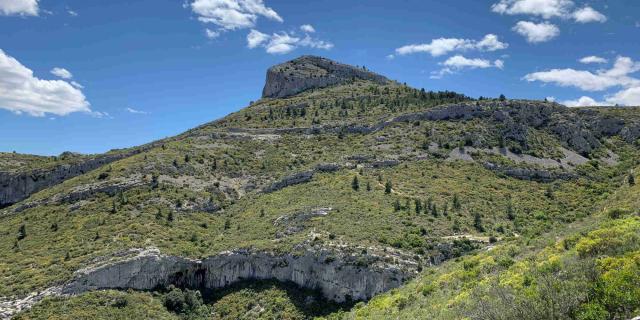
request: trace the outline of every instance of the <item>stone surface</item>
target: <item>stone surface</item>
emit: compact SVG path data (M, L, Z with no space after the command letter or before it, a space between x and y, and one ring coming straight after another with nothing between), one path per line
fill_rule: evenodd
M321 88L333 85L342 84L355 79L370 80L381 84L388 83L388 79L382 76L368 71L364 69L332 61L328 59L314 56L303 56L296 59L269 68L267 72L266 82L262 96L264 98L281 98L291 96L310 89Z
M292 282L304 288L317 289L328 299L340 302L350 299L357 300L367 300L377 294L399 286L406 280L416 275L417 264L403 259L399 256L384 258L370 254L355 256L347 254L341 254L333 250L308 250L302 255L288 254L282 255L266 252L254 252L246 250L229 251L201 260L194 260L173 256L162 255L157 249L136 250L132 256L121 257L115 261L102 261L91 267L78 271L75 279L61 289L63 294L77 294L91 290L108 289L123 289L150 290L172 284L177 286L200 289L211 289L222 288L240 280L253 279L273 279Z

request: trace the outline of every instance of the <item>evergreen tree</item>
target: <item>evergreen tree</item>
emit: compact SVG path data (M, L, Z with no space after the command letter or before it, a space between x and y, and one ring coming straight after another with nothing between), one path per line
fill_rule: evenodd
M507 219L512 220L516 219L515 218L515 214L511 201L509 201L507 205Z
M391 181L388 180L385 184L385 192L386 194L390 194L392 190L392 185Z
M371 191L371 186L369 181L367 181L366 185L366 189L367 191Z
M415 210L416 214L420 214L422 211L422 204L420 200L417 199L413 202L415 202Z
M635 184L635 178L633 173L630 173L628 177L628 183L630 186L634 186Z
M438 211L437 206L434 202L431 206L431 213L434 217L438 217L439 215Z
M484 228L482 224L482 218L480 214L476 212L474 215L474 228L479 232L484 232Z
M354 191L358 191L359 189L359 183L357 175L356 177L355 175L352 181L352 188Z
M452 206L453 206L453 209L458 210L460 210L461 206L461 204L459 198L457 194L454 194Z
M23 223L19 228L17 236L17 240L19 241L24 239L27 236L26 227Z
M173 222L174 220L174 216L172 211L169 211L167 218L168 223L169 222Z
M506 98L504 94L502 94L499 96L499 100L502 101L506 101Z
M394 203L394 212L397 212L401 210L401 206L399 200L396 199Z

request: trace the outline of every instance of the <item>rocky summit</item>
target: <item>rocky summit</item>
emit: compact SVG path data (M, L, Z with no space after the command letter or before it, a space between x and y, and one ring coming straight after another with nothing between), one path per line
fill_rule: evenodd
M387 78L369 71L364 67L356 67L336 62L325 58L314 56L304 56L272 67L267 72L266 81L262 95L263 98L282 98L294 95L309 89L323 88L332 85L342 84L356 79L372 81L378 84L384 84L390 82Z
M261 99L236 112L173 137L132 148L94 155L67 153L52 157L0 152L0 319L96 318L213 319L313 319L627 319L639 311L640 187L635 181L640 164L640 108L569 108L553 102L499 98L474 99L460 93L409 87L365 69L313 56L304 56L269 68Z

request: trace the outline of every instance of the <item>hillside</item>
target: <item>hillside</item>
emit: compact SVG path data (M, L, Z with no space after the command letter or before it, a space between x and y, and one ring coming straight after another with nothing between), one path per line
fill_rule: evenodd
M454 92L436 92L412 88L366 70L317 57L304 56L269 69L262 98L242 110L169 139L102 155L51 158L2 153L0 168L1 205L0 220L0 316L29 319L60 318L234 318L307 318L315 316L358 318L556 318L605 319L582 316L590 312L613 319L637 315L639 306L614 295L623 289L589 286L610 279L637 282L637 236L637 186L629 184L639 163L640 108L568 108L552 102L497 99L476 100ZM538 284L565 270L575 270L579 267L597 266L566 280L562 287L579 293L560 310L546 307L557 298L544 295ZM495 311L517 302L520 314L499 314ZM631 278L608 271L630 269ZM497 281L502 292L488 289ZM490 299L493 295L505 296L512 300ZM528 270L543 270L529 275Z

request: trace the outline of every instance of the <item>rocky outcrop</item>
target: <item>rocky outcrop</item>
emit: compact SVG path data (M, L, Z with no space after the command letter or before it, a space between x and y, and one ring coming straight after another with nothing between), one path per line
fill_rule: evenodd
M241 280L254 279L275 279L281 281L292 282L302 287L319 290L328 299L339 302L350 300L367 300L377 294L399 286L405 281L416 274L417 264L400 256L379 257L373 254L349 255L326 249L306 250L303 255L288 254L282 255L266 252L254 252L246 250L229 251L201 260L195 260L160 254L157 249L136 250L135 255L113 262L109 261L78 271L75 279L61 289L63 294L77 294L91 290L106 289L123 289L150 290L167 286L172 284L181 287L200 289L213 289L222 288Z
M268 69L265 86L262 95L263 98L282 98L294 95L310 89L319 88L340 84L357 79L373 81L380 84L384 84L390 82L388 79L380 75L370 72L365 69L335 62L325 58L313 56L303 56L298 58L272 67Z
M267 187L262 191L265 193L269 193L277 191L293 185L305 183L311 181L315 173L320 172L334 172L340 170L341 166L337 164L319 164L313 169L293 174L285 177L278 181L273 183Z
M138 149L130 151L114 154L103 155L76 163L70 164L59 165L49 169L40 169L27 172L11 173L13 172L0 172L0 208L8 206L27 198L32 194L51 186L58 184L66 180L93 170L102 166L127 157L140 152L143 149Z
M12 212L20 212L37 206L50 204L73 203L88 199L100 193L112 196L130 189L144 185L146 183L137 177L112 181L107 181L91 184L77 186L67 193L60 193L55 195L50 198L46 198L32 201L24 202L14 207Z

